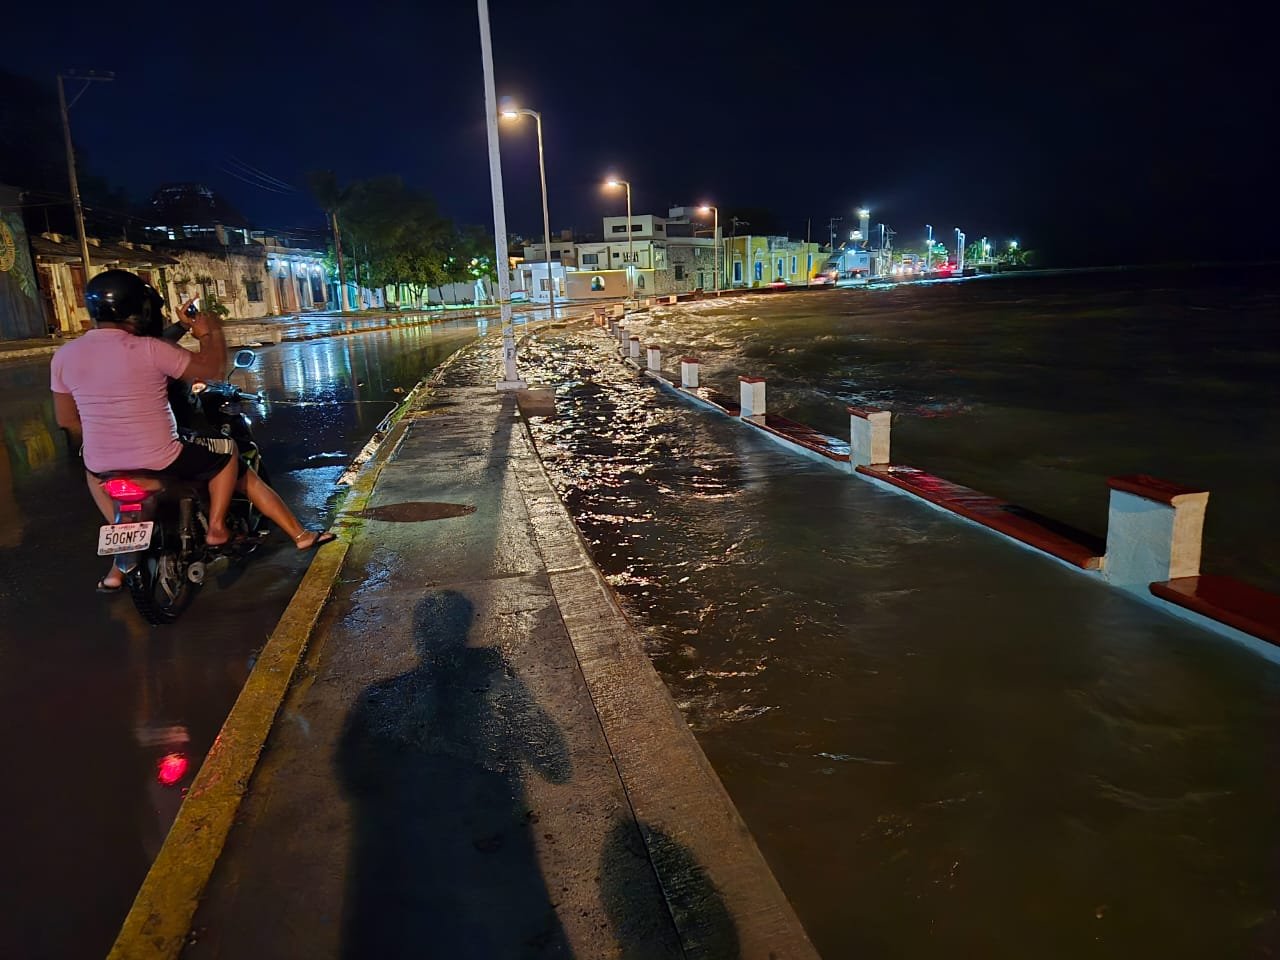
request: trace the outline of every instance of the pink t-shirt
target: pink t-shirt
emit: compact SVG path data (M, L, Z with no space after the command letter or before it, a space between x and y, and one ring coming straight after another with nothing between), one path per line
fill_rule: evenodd
M57 350L51 364L51 390L73 395L83 427L85 466L94 473L133 469L163 470L180 454L181 446L167 395L168 378L182 378L193 354L178 346L153 337L136 336L123 330L95 328Z

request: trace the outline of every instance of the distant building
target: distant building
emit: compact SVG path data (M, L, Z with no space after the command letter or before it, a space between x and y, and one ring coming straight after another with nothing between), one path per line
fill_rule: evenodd
M562 231L558 237L553 237L551 241L551 260L562 264L566 267L573 267L577 265L576 254L576 245L571 231ZM548 259L544 251L544 243L540 241L532 241L523 245L523 261L528 262L539 261L545 263Z
M776 284L805 285L827 261L828 257L818 243L792 240L782 236L745 235L725 238L724 242L729 288L756 288Z
M80 247L76 238L54 233L46 233L32 239L31 244L35 257L37 276L52 327L64 335L76 335L92 326L84 300L85 278ZM124 269L135 273L162 292L165 288L165 271L177 263L176 259L145 244L103 241L96 238L87 238L91 263L95 273L107 269Z
M207 186L197 183L172 183L161 186L153 195L147 209L147 219L151 221L144 229L144 236L148 241L199 240L213 240L222 245L249 243L250 238L249 223L242 214Z
M277 238L265 237L259 242L224 247L210 242L169 243L164 246L88 239L94 274L108 268L132 271L160 291L172 308L191 297L199 296L207 305L216 298L232 319L255 319L337 308L337 286L328 282L324 252L286 245ZM49 233L32 239L37 276L51 326L64 334L77 334L92 325L84 302L84 277L79 246L75 238ZM384 307L382 291L359 288L349 281L349 302L370 307Z

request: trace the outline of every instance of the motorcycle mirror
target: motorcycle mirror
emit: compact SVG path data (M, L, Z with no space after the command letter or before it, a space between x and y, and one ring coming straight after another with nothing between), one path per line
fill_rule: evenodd
M238 369L247 369L252 367L256 360L256 356L253 351L247 350L242 350L237 352L234 358L234 367Z

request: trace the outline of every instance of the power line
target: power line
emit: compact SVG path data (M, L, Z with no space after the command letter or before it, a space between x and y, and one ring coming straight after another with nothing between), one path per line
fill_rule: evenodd
M242 182L255 187L259 189L281 195L286 195L292 191L292 187L288 190L282 190L254 180L242 175L230 167L224 164L221 168L222 172Z
M281 188L292 192L296 190L294 186L278 178L274 177L255 167L241 160L234 155L228 155L230 160L237 166L251 175Z

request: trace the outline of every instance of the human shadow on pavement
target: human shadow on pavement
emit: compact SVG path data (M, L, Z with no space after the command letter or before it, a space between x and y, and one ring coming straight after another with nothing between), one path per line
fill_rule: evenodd
M613 933L621 946L621 960L649 960L674 956L712 960L736 960L742 956L737 924L717 888L693 854L684 844L648 823L618 819L607 836L600 858L602 896ZM655 881L655 868L670 915L679 931L680 944L673 949L666 947L663 931L653 929L653 918L642 899L649 897Z
M571 765L564 739L553 719L534 700L499 649L466 645L475 614L470 599L448 589L427 594L414 607L414 638L420 661L412 670L366 687L348 716L335 758L352 810L352 841L343 918L343 958L445 957L449 958L568 957L572 955L541 871L532 834L537 817L526 806L522 770L526 764L552 783L568 782Z

